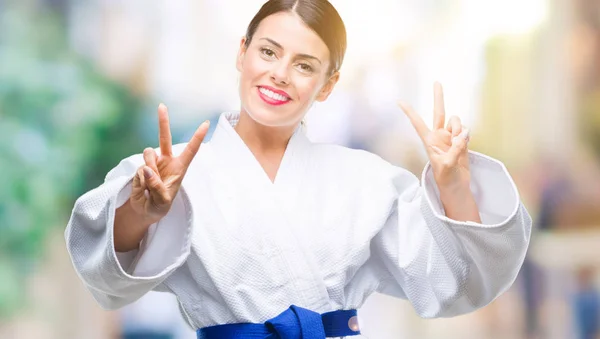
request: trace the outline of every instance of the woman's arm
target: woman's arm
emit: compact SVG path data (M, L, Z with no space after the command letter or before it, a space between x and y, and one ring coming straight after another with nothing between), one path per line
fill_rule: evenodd
M488 304L510 287L516 278L527 252L531 231L531 218L520 201L517 189L503 164L481 154L469 152L473 176L470 187L471 195L478 206L479 222L457 220L448 216L441 202L441 197L429 163L423 173L421 184L410 172L397 168L393 181L398 190L398 197L394 208L385 225L373 240L373 250L370 269L380 282L378 291L408 299L419 315L426 318L453 316L470 312Z
M192 225L192 210L183 186L176 198L168 214L158 222L149 226L138 249L122 252L115 250L115 219L120 207L124 207L131 194L133 178L138 167L144 163L142 155L138 154L124 160L108 174L102 185L84 194L76 201L65 232L66 245L76 271L99 304L106 309L114 309L119 308L136 300L161 283L178 267L184 263L190 253ZM126 219L121 219L123 230L132 225L126 223Z

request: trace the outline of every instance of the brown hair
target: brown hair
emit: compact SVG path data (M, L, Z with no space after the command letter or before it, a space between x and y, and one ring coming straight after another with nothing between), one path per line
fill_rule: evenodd
M330 53L330 68L329 70L331 74L339 70L343 62L346 49L346 31L345 26L338 12L328 0L269 0L264 4L251 21L247 29L246 36L246 48L250 45L253 36L261 21L270 15L282 12L291 12L297 14L307 26L311 28L324 42L328 48Z

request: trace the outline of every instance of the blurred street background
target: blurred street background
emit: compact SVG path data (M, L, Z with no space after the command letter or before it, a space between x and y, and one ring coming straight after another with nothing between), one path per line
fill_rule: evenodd
M415 131L395 102L406 100L431 124L433 113L433 82L439 80L444 86L447 116L458 115L472 131L470 148L503 161L514 178L526 205L534 219L534 234L527 260L514 286L491 305L472 314L450 319L423 320L417 317L407 302L375 294L359 312L365 339L421 338L584 339L600 338L600 272L600 0L332 0L347 25L349 44L340 82L327 102L314 104L306 120L310 139L369 150L419 175L427 158ZM118 312L101 311L76 275L66 252L63 233L75 200L86 191L101 184L106 173L124 157L158 145L157 106L162 101L169 107L174 143L187 141L202 120L212 119L214 129L219 113L239 109L235 60L241 37L263 0L87 0L0 0L0 338L31 339L196 338L180 317L175 297L154 292Z

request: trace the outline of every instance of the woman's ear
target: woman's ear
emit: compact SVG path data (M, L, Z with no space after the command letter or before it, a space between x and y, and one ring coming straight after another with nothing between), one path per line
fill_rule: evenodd
M340 75L340 73L336 71L333 75L329 77L329 78L318 94L315 100L321 102L325 101L331 93L333 90L339 79Z
M243 68L243 60L247 49L246 44L247 39L244 35L241 40L237 58L236 63L236 67L239 72L241 72Z

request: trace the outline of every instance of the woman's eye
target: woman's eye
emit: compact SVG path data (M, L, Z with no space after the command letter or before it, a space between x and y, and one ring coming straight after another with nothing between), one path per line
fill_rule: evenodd
M300 63L302 64L299 64L300 69L304 72L312 72L313 70L312 66L309 65L304 63Z
M267 48L261 48L261 53L268 57L274 57L275 55L274 51L271 50Z

